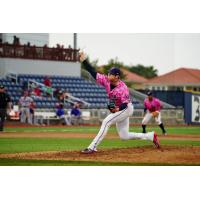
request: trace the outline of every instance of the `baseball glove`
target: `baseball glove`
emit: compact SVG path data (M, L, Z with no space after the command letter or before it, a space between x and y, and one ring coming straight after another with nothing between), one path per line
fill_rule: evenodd
M152 114L154 118L158 117L159 113L160 112L155 111L150 113Z
M153 105L150 109L150 111L151 113L156 111L156 107L154 106Z
M112 100L108 102L107 106L111 113L112 112L113 112L114 109L115 111L116 106L114 101Z

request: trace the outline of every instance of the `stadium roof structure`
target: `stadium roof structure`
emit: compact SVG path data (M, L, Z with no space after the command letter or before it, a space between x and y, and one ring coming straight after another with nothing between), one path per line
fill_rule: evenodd
M147 81L147 79L135 73L131 72L124 68L119 69L126 75L126 81L138 83L143 83Z
M165 74L151 79L146 81L145 84L146 85L200 85L200 71L199 69L185 68L180 68L178 69Z

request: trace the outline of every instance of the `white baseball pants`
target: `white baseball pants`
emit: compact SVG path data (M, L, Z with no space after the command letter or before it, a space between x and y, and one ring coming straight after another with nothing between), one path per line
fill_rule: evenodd
M92 142L89 146L88 148L89 148L94 150L100 143L103 139L107 133L108 129L112 124L116 124L117 130L120 138L124 140L137 139L148 140L153 141L154 136L154 132L150 132L146 133L147 134L141 133L129 132L129 117L132 116L133 112L133 107L132 103L129 103L126 109L123 110L118 112L109 114L103 121L100 129L99 132Z
M142 121L142 125L147 125L147 124L153 116L147 109L147 112L144 117ZM159 113L157 117L155 117L155 120L158 125L160 125L162 123L161 118L161 112L156 111Z
M27 119L29 124L32 124L32 120L31 116L30 109L29 107L22 107L20 110L21 113L20 120L22 123L26 123L26 119Z

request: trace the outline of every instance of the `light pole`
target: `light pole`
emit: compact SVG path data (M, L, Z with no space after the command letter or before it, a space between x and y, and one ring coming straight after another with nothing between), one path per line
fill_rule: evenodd
M74 45L74 49L77 49L77 33L74 33L73 35Z

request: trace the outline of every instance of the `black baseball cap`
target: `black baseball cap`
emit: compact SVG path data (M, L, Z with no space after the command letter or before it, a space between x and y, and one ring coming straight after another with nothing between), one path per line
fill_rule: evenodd
M152 92L150 91L148 91L147 94L147 96L152 96Z
M119 75L120 77L121 73L120 69L116 67L112 67L109 71L109 74L117 76L115 75Z
M0 85L0 89L4 89L4 86L2 85Z

